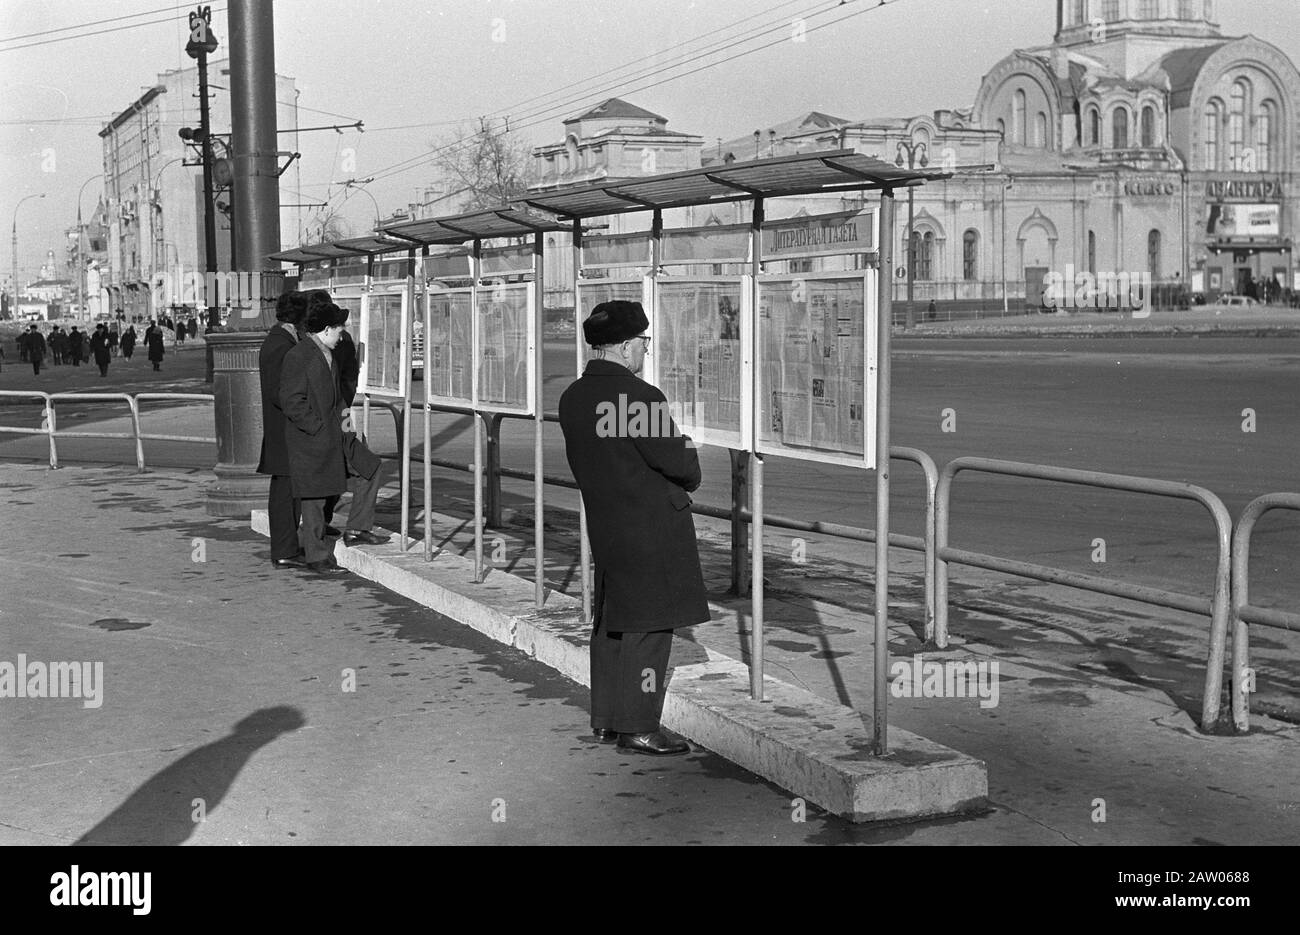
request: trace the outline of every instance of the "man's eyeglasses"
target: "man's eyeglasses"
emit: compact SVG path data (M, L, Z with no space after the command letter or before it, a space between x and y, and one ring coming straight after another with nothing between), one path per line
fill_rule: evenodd
M651 341L651 336L646 335L638 335L633 339L638 339L644 342L644 347L647 349Z

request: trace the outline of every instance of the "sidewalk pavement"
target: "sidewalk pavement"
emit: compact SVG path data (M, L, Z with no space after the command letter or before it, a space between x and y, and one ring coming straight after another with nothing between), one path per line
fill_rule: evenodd
M390 842L1023 843L1194 844L1293 843L1300 835L1300 727L1258 716L1248 737L1208 737L1194 730L1195 700L1132 655L1109 655L1082 637L1090 622L1131 612L1124 602L1050 589L1007 588L1007 579L963 577L972 591L954 621L954 646L923 657L1000 663L998 707L982 708L972 699L891 699L890 722L988 763L990 811L980 816L887 827L854 827L809 808L807 823L795 823L790 795L705 752L666 762L628 758L586 742L586 692L531 661L360 579L321 581L269 569L265 543L243 523L206 517L200 489L212 479L206 470L137 475L128 468L8 466L6 533L29 549L7 554L0 660L98 660L104 662L104 705L90 710L73 700L0 699L7 795L0 821L1 842L72 842L93 829L104 839L325 843ZM777 579L767 603L768 674L839 703L870 706L870 585L827 557L805 569L779 568L778 577L816 579L815 588ZM697 645L742 659L748 603L725 598L727 570L719 526L699 521L715 621L690 632ZM896 549L891 651L899 659L917 652L919 563ZM576 593L570 513L548 509L548 583ZM522 512L501 529L507 572L531 570L531 517ZM434 534L451 551L468 552L466 517L437 517ZM1203 672L1203 646L1174 644L1170 662ZM172 419L202 424L203 409L168 411ZM357 692L340 690L348 668L356 672ZM397 528L391 497L379 522ZM207 562L192 562L196 539L205 543ZM1147 608L1142 628L1167 624ZM200 798L208 821L190 821ZM0 445L8 453L40 439Z

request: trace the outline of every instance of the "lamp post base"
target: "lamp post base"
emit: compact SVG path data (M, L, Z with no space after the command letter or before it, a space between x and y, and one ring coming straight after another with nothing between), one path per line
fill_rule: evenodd
M227 517L248 517L252 509L265 508L270 478L255 471L261 454L262 422L258 352L265 336L264 332L209 333L207 337L213 360L213 391L215 398L215 423L219 458L213 469L217 479L206 491L206 510L209 515Z

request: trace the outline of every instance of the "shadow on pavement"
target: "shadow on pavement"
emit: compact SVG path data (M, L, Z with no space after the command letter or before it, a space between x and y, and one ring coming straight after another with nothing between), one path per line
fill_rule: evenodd
M202 815L210 814L223 800L241 770L255 752L284 734L301 728L306 722L298 709L289 705L259 709L238 722L227 736L192 751L154 775L112 812L75 842L73 846L106 845L180 845L188 839L196 827L196 799L202 799Z

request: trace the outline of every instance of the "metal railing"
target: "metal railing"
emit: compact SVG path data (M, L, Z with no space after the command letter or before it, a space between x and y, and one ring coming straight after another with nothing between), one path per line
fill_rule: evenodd
M201 437L142 432L141 426L140 400L170 400L214 403L214 396L210 394L160 393L79 393L75 392L47 393L32 391L0 391L0 398L23 398L44 400L43 423L39 428L0 425L0 433L41 434L49 438L49 461L51 469L59 468L57 440L61 438L96 438L130 440L134 442L137 468L141 473L147 469L143 442L147 440L160 440L217 444L216 437ZM133 428L130 432L113 432L93 430L62 430L57 428L57 405L59 401L73 403L102 402L126 403Z
M1232 679L1232 715L1235 729L1246 732L1249 728L1249 695L1253 688L1249 660L1249 623L1292 631L1300 629L1300 614L1254 606L1249 603L1249 572L1251 537L1257 521L1267 512L1277 509L1300 510L1300 493L1272 493L1256 498L1245 507L1234 528L1232 537L1231 610L1233 625L1233 641L1231 665Z
M1220 499L1207 489L1188 484L1155 479L984 458L962 457L949 462L940 473L937 492L935 585L936 595L936 643L942 648L948 644L948 562L952 562L1073 587L1156 605L1210 616L1211 623L1201 721L1202 728L1210 732L1218 721L1230 596L1231 517ZM1012 560L948 546L952 481L961 470L1037 479L1190 500L1200 503L1209 511L1215 523L1218 552L1211 600L1170 591L1037 564Z
M918 464L924 475L926 504L922 537L915 537L891 532L888 538L891 546L922 553L924 557L924 636L927 641L934 639L936 613L935 576L935 511L938 470L932 458L922 450L906 447L891 447L891 458ZM492 528L502 526L501 477L532 481L534 472L506 467L501 465L501 427L505 418L532 421L532 417L507 413L478 413L484 422L486 438L484 457L485 523ZM752 521L752 513L744 505L744 459L732 458L732 505L729 509L693 502L691 509L694 514L732 521L732 594L745 594L743 578L744 558L748 545L744 527ZM875 530L837 523L806 521L783 516L765 515L763 525L873 543L877 541ZM368 405L383 407L393 416L399 451L382 456L397 458L404 449L400 403L371 398ZM472 474L472 464L432 457L431 465ZM470 408L432 403L429 410L449 414L474 415ZM572 479L546 474L543 478L545 484L577 490L578 486ZM543 421L559 423L558 413L544 413ZM422 410L424 402L412 400L413 409Z

